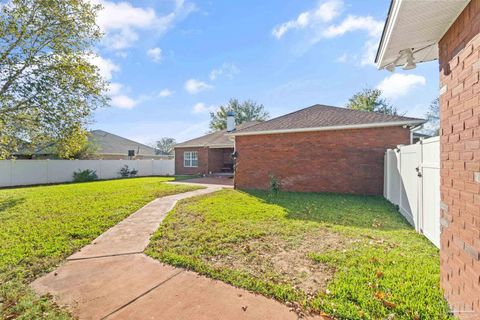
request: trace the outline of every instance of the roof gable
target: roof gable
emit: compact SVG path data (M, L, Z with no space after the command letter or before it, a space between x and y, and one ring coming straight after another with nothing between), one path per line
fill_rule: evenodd
M235 143L228 137L233 132L229 132L225 129L220 131L215 132L196 138L175 145L175 148L194 147L233 148ZM239 131L248 128L262 122L254 121L250 121L236 126L236 131Z

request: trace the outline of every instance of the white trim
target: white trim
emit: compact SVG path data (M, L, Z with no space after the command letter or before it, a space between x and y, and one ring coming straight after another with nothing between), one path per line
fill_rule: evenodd
M186 168L194 168L198 167L199 161L198 155L198 151L184 151L183 158L183 167ZM193 163L195 160L197 164L195 165L193 165ZM186 162L188 161L190 165L186 165ZM190 154L188 158L188 160L186 156L188 154ZM194 158L193 155L196 155Z
M401 0L391 0L393 1L392 6L392 10L389 17L387 19L387 24L385 27L385 34L383 38L384 39L380 39L381 46L377 61L377 68L381 69L382 68L383 57L385 55L385 51L387 48L388 44L390 41L390 37L392 34L393 26L397 20L397 16L401 6L402 2Z
M302 128L273 130L242 132L228 134L234 136L257 135L288 133L306 132L323 131L345 130L352 129L360 129L382 127L400 126L409 125L417 125L422 124L426 122L425 120L411 120L407 121L401 121L378 123L350 125L332 126L320 127Z
M384 36L380 41L381 41L381 45L380 50L377 61L377 68L381 69L382 68L383 57L390 41L390 39L393 29L393 27L397 19L397 16L401 6L402 0L393 0L391 14L387 19L387 23Z
M399 23L406 23L401 16L399 22L399 14L403 4L408 2L410 5L415 2L411 0L392 0L391 9L388 16L380 42L376 59L376 65L378 69L383 69L390 64L385 63L384 58L385 53L390 44L390 43L394 29ZM437 39L425 39L426 42L419 48L415 47L415 53L432 46L437 46L437 57L432 60L438 59L438 43L451 27L470 2L470 0L450 0L450 2L463 2L463 4L456 13L449 21L445 23L445 30L439 35ZM443 6L440 4L432 3L432 6ZM420 60L414 62L418 63L427 61ZM397 53L400 55L401 51ZM394 62L397 67L398 65ZM398 61L398 57L396 61Z
M197 145L179 146L175 146L173 147L174 149L179 148L213 148L211 149L218 148L234 148L234 145L232 144L226 145L222 145L218 144L220 145Z

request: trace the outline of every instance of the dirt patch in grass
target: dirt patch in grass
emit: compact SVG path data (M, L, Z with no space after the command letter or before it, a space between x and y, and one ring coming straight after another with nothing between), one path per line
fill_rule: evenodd
M231 246L230 254L204 258L205 262L210 264L216 268L229 268L245 272L257 278L261 278L268 274L273 282L288 284L310 296L325 291L328 283L334 275L334 268L328 265L315 262L308 256L313 252L321 252L335 250L341 250L345 248L346 242L352 242L337 233L326 230L317 230L303 236L292 239L270 236L248 240Z

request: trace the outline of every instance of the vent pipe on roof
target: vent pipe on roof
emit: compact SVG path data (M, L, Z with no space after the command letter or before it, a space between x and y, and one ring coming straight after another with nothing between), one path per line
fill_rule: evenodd
M234 112L228 112L227 115L227 132L231 132L235 130L235 116Z

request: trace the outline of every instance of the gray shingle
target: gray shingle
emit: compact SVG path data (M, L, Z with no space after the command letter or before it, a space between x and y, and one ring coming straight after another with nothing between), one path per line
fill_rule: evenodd
M102 130L92 130L89 138L98 148L98 154L123 154L127 155L129 150L135 150L135 155L155 155L155 149L149 146L119 136Z
M337 107L322 105L316 105L299 110L246 128L237 130L233 135L254 132L303 129L314 128L324 128L340 126L350 126L361 125L378 124L396 122L400 122L406 124L420 124L425 122L425 120L415 118L400 116L388 115L380 113L355 110Z
M227 130L220 130L222 131L215 132L193 139L175 145L175 148L190 147L229 147L233 148L234 144L232 140L227 136ZM261 123L257 121L248 122L238 125L237 126L236 131L242 130L251 126Z

